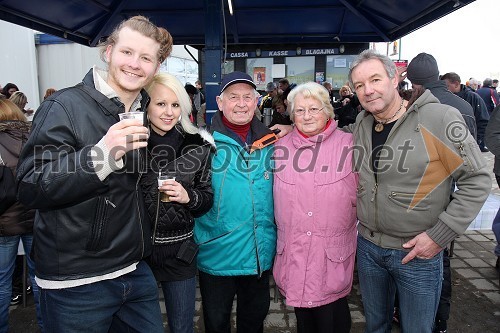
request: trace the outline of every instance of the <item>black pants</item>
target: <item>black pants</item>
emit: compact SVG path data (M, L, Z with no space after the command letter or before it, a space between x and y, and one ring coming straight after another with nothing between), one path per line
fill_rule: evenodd
M452 294L451 273L450 261L448 249L445 249L443 253L443 277L442 288L438 307L435 321L437 330L446 330L446 322L449 318L450 314L451 298Z
M334 302L319 307L311 308L294 308L297 320L297 333L349 333L351 326L351 317L346 296Z
M263 322L267 315L270 304L269 281L270 271L263 272L260 278L256 275L242 276L215 276L199 271L199 278L205 328L206 333L231 333L231 311L235 294L237 297L237 308L236 312L237 318L237 333L263 333Z

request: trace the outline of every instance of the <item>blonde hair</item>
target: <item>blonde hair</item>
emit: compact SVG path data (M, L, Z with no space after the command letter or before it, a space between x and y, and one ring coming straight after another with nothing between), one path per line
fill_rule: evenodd
M113 46L117 44L120 32L123 28L127 27L147 37L151 38L160 44L160 48L157 55L159 63L162 63L170 54L172 50L173 39L169 32L165 28L158 27L147 18L143 16L135 16L123 21L122 21L106 39L98 45L101 49L101 58L105 63L106 61L105 53L108 46Z
M27 120L25 116L18 106L11 101L7 99L0 99L0 121L6 121L13 120L24 121L26 122Z
M19 91L17 91L13 93L9 99L11 101L18 106L19 109L23 110L27 102L27 98L25 94Z
M330 118L334 117L333 107L330 103L330 99L328 90L323 86L315 82L308 82L300 85L291 90L291 91L287 98L289 110L293 110L290 113L290 119L294 122L295 115L294 111L295 107L294 102L296 96L300 94L305 98L313 98L319 101L323 104L323 112Z
M343 96L342 93L346 91L347 91L350 96L352 93L352 91L350 87L346 85L344 86L342 86L339 91L339 93L342 97Z
M185 89L181 82L174 76L170 74L166 73L160 73L155 75L152 82L146 88L146 90L149 94L155 85L160 84L172 90L177 97L181 110L181 119L179 122L181 126L185 132L191 134L195 134L199 132L198 128L193 125L190 120L190 116L192 109L191 99Z

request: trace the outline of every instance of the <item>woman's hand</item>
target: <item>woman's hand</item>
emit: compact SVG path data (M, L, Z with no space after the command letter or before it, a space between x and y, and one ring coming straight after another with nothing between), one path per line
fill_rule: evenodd
M163 182L162 186L158 187L158 188L161 192L165 192L169 197L170 202L176 202L184 204L190 203L190 199L187 192L183 186L179 183L174 180L167 180Z

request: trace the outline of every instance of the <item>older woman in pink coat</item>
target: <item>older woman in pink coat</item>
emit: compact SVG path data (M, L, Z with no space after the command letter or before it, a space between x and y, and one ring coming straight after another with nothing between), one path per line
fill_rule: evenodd
M352 135L339 131L333 117L333 109L329 101L328 90L316 83L310 82L300 85L292 90L288 97L288 101L295 127L292 133L279 140L275 147L276 172L274 178L274 191L275 215L278 231L277 250L273 271L275 280L281 292L286 298L287 305L294 306L299 333L332 332L350 332L351 320L347 299L352 287L356 244L356 196L357 176L352 170L352 161L353 139Z

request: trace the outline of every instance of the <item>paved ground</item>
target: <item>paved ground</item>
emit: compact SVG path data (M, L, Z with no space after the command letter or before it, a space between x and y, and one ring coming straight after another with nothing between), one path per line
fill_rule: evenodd
M451 315L448 332L467 333L500 333L500 304L499 275L495 268L496 257L493 253L493 249L496 243L493 233L489 230L468 231L455 242L454 255L451 260L453 292ZM280 298L274 299L274 286L270 285L271 307L265 323L265 333L296 333L296 319L292 308L286 306L284 300ZM26 309L19 305L10 307L10 332L20 333L37 332L37 327L35 321L33 300L30 295ZM355 283L349 299L353 324L351 332L356 333L363 333L365 323L357 279L355 275ZM203 325L200 293L197 289L196 314L195 319L196 332L204 332ZM492 193L500 199L500 193L492 174ZM489 153L483 153L492 171L493 155ZM162 311L165 315L163 298L161 298ZM401 332L396 325L392 332Z

